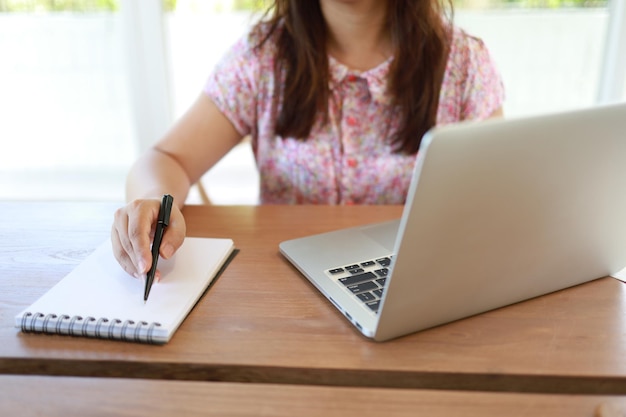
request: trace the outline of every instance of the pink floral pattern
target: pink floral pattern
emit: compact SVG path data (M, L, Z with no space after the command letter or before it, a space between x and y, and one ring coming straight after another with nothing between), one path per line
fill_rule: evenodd
M307 141L278 137L274 134L271 108L275 82L273 74L275 46L268 41L258 50L253 49L256 39L246 36L238 41L223 58L209 78L204 90L242 135L251 135L253 148L260 175L260 203L268 204L403 204L406 198L416 156L394 153L386 138L397 128L398 120L386 92L387 77L392 58L373 69L363 72L352 70L329 56L330 76L329 124L316 123ZM484 120L503 105L504 90L500 76L483 42L456 28L440 95L437 124L442 125L467 120Z

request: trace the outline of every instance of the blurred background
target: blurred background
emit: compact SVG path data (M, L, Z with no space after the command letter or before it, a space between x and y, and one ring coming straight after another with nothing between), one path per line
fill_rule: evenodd
M160 137L199 94L210 71L225 50L260 17L264 1L249 0L0 0L0 199L104 200L124 202L124 175L140 152ZM504 110L508 118L587 107L626 99L626 0L455 0L455 23L486 41L504 79L507 96ZM212 202L219 204L255 204L258 195L257 178L249 146L243 143L201 180ZM188 202L201 202L200 195L195 188Z

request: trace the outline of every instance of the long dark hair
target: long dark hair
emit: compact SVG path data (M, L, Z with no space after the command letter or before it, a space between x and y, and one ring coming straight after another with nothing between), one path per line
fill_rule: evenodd
M394 58L391 66L388 87L393 105L398 107L400 114L400 125L391 140L396 151L411 154L417 152L422 137L426 131L435 125L440 91L446 65L451 39L451 25L447 24L444 5L438 0L388 0L387 22L391 35ZM274 0L262 25L267 28L257 47L261 47L270 37L276 42L277 50L274 72L276 83L274 94L274 110L282 102L280 113L276 114L275 133L284 137L307 138L315 122L320 115L328 122L329 78L328 57L326 52L327 30L319 1L309 0ZM441 0L446 2L452 15L452 5L450 0Z

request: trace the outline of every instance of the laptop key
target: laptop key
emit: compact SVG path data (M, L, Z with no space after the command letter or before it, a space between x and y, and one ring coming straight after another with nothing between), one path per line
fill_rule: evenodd
M366 303L367 306L373 311L377 313L380 305L380 300L375 300L377 301L374 301Z
M365 272L365 273L357 275L347 277L343 278L340 278L339 281L346 286L348 286L360 283L366 281L370 281L376 278L375 274L371 272Z
M356 295L361 301L366 302L372 301L376 300L376 297L370 292L364 292L362 293L356 294Z
M353 285L347 287L349 290L355 294L367 291L369 291L377 289L378 287L374 282L370 281L366 282L364 282L359 284Z
M344 270L343 268L333 268L335 269L330 269L328 272L331 274L337 274L345 271Z
M376 262L382 266L385 267L389 266L391 262L391 259L387 257L384 258L376 259Z
M384 277L388 275L389 269L387 268L382 268L374 271L375 273L381 277Z

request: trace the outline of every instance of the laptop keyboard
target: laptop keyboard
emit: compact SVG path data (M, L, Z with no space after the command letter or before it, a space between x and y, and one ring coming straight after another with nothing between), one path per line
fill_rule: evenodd
M373 312L377 314L383 293L384 287L392 260L392 256L388 256L348 265L341 266L327 270L327 274L335 279L344 286Z

